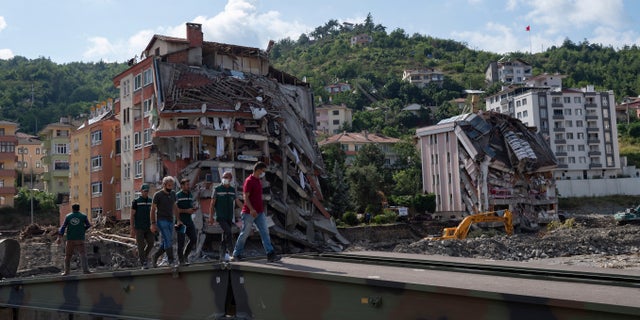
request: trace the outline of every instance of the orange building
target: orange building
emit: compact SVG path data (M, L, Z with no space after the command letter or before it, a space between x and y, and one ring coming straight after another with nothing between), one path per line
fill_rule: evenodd
M80 204L81 211L88 214L90 218L117 218L114 196L118 191L115 171L117 166L115 157L119 122L116 118L113 106L113 102L110 100L91 108L91 116L70 135L71 149L69 158L70 166L69 194L69 202L62 205L60 209L61 218L70 211L70 204L75 203Z
M14 196L16 193L15 183L16 177L16 170L17 158L15 153L18 141L16 134L18 125L19 124L7 121L0 121L0 207L13 207L14 203Z

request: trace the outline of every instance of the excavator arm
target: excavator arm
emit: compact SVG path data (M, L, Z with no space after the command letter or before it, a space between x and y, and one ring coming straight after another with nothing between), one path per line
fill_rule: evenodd
M486 212L470 215L466 217L460 222L458 226L444 229L441 237L430 238L434 240L455 239L465 239L467 236L471 225L475 223L490 222L504 222L505 230L508 235L512 235L514 230L513 225L513 220L511 212L507 209L502 211L496 211Z

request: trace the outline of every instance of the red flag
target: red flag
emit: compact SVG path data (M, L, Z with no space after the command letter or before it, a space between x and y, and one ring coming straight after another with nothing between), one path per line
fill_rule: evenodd
M526 31L530 31L530 26L528 26L530 25L526 26Z

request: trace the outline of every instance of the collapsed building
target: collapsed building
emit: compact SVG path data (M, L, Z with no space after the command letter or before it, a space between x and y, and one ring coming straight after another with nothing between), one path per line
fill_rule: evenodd
M436 194L436 214L445 218L457 218L476 213L509 209L522 227L536 228L539 223L546 223L557 218L557 199L553 171L557 165L555 156L541 134L535 132L535 128L526 127L520 120L496 112L481 112L460 115L440 121L438 124L417 130L422 159L423 183L424 192Z
M134 119L133 130L146 132L151 129L152 146L144 155L142 174L145 181L152 181L157 189L163 176L168 175L189 180L203 217L195 220L207 233L217 233L219 228L202 222L208 214L213 188L220 183L222 174L226 171L234 172L233 184L241 197L243 180L250 175L254 164L260 160L268 165L268 171L263 183L265 201L270 229L275 244L287 243L286 253L313 250L326 250L339 251L349 242L340 235L324 205L319 179L324 173L323 160L314 136L315 113L312 94L308 84L271 66L268 59L268 50L204 41L200 24L187 23L187 39L155 35L143 53L143 60L138 63L131 61L131 71L123 73L116 80L119 85L126 84L127 74L142 73L146 78L146 70L152 70L153 88L142 92L140 99L133 94L131 105L136 117L142 110L149 119L138 124ZM127 96L121 98L126 120ZM139 186L132 184L131 189L135 192ZM133 154L132 162L141 157Z

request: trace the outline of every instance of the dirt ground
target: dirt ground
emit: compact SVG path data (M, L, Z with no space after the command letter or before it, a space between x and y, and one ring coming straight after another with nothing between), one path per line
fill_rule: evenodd
M600 214L592 210L578 210L568 215L573 221L551 230L544 229L531 233L520 233L509 236L500 231L474 230L466 240L426 240L419 235L411 239L391 239L382 242L358 241L351 244L345 251L389 251L407 253L443 255L484 259L545 263L552 265L573 265L599 268L640 269L640 225L617 225L610 212ZM128 225L124 224L96 225L88 234L89 263L93 270L111 271L139 267L136 256L135 242L128 235ZM19 234L2 234L2 238L11 237L18 239L21 245L21 257L17 276L21 277L60 272L63 256L62 246L55 243L57 226L40 226L35 224L24 228ZM411 228L424 231L423 237L440 227L430 222L424 222L420 225L415 225Z

